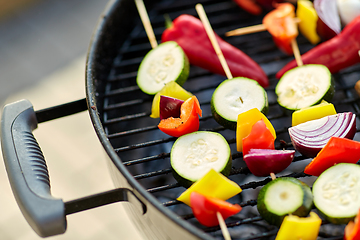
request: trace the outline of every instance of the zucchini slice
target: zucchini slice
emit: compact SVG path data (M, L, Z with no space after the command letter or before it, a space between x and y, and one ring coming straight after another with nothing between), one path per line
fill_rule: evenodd
M360 166L356 164L344 163L340 163L327 169L318 177L313 186L314 205L324 217L327 220L335 224L346 224L356 216L360 207Z
M294 68L285 73L280 79L275 89L275 92L278 98L279 105L291 111L297 110L302 108L309 107L321 102L322 100L329 101L332 99L335 91L333 78L329 70L326 66L318 64L309 64Z
M267 94L264 88L261 86L254 80L242 77L238 77L226 80L221 83L215 90L212 96L211 101L211 108L212 114L215 120L221 125L229 129L236 130L238 115L251 109L256 108L260 111L266 115L268 111L268 101Z
M306 217L311 210L313 203L313 197L309 186L301 181L295 178L287 177L280 177L268 183L260 190L257 201L257 207L260 214L267 222L274 225L279 227L284 219L288 214L292 214L301 217Z
M220 134L215 132L199 131L184 135L178 138L174 143L171 150L170 159L174 177L182 186L187 187L191 186L196 181L203 177L211 169L221 173L227 177L230 173L232 161L231 156L231 151L228 143L224 137Z
M182 49L177 43L173 41L163 43L159 44L158 46L147 53L141 63L138 70L137 79L136 77L137 84L142 91L150 95L154 95L162 89L167 82L176 81L181 87L187 79L189 74L189 67L190 69L189 61L186 55Z

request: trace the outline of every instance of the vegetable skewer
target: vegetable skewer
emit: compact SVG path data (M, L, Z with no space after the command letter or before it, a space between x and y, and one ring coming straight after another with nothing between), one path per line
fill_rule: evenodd
M244 27L232 30L225 33L225 36L236 36L248 34L255 33L263 31L266 31L267 29L264 24L257 24L252 26ZM300 21L300 19L298 18L296 18L294 19L295 23L299 23Z
M207 17L204 9L202 5L203 4L196 4L195 8L203 24L212 44L214 48L223 68L228 79L232 79L233 77L227 64L224 56L217 41L214 33ZM225 239L226 240L231 240L231 238L228 230L224 220L220 212L216 212L216 216L217 216L222 233Z
M154 95L162 89L166 83L173 81L177 82L181 86L187 80L189 73L189 60L181 47L174 41L169 42L158 45L143 0L135 0L135 3L152 48L145 56L139 66L136 82L140 89L145 93L150 95Z

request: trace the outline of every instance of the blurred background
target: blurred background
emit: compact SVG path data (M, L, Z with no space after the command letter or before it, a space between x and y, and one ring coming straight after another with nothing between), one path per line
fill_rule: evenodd
M22 99L29 99L36 110L57 105L85 97L85 58L92 34L98 20L108 1L102 0L0 0L0 94L1 110L5 104ZM66 201L109 190L114 188L108 173L104 153L93 128L87 112L83 112L75 115L41 124L34 132L45 156L49 170L52 194ZM65 234L48 238L50 239L140 239L129 222L121 204L127 203L118 203L67 216L68 226ZM11 191L3 161L0 161L0 239L42 239L35 234L23 217L16 203Z

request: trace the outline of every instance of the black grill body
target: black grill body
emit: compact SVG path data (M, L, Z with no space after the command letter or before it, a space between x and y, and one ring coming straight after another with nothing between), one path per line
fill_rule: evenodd
M87 76L86 83L89 111L96 131L110 159L109 163L114 182L120 187L126 187L133 190L138 199L147 206L146 214L132 208L134 220L150 239L213 239L223 239L219 227L207 228L202 227L193 216L190 208L175 200L185 189L177 184L171 173L169 158L171 146L176 139L161 132L157 127L159 120L150 118L152 97L142 92L136 85L137 70L142 59L151 47L133 1L122 0L111 4L100 21L92 40L87 61ZM226 77L214 74L192 65L189 78L183 87L197 96L203 111L203 116L200 120L200 130L220 132L228 141L232 150L233 167L229 178L237 182L244 191L228 201L240 204L243 208L242 212L226 221L233 239L274 239L278 229L265 223L258 214L256 208L257 191L271 179L254 177L245 165L241 154L236 151L235 132L221 127L212 117L210 107L210 99L214 90ZM275 45L270 34L266 31L237 37L224 37L225 32L242 27L260 24L264 15L254 17L241 9L232 1L204 0L200 2L204 7L214 31L224 39L250 56L264 69L270 80L270 86L266 88L269 102L269 119L275 127L277 134L275 145L277 149L293 149L287 130L291 123L291 114L287 113L277 104L276 95L274 91L277 81L274 74L294 57L283 54ZM360 65L355 65L334 75L336 90L333 102L338 113L349 111L359 114L359 100L354 90L354 85L360 78ZM187 0L181 1L145 1L156 37L160 41L161 35L165 28L164 21L164 14L168 14L171 20L184 13L196 16L195 5L198 1ZM312 160L296 153L294 161L288 169L277 175L296 177L311 185L315 178L303 173L304 166ZM320 231L319 239L342 239L343 226L334 226L324 221ZM297 38L300 52L304 53L313 47L302 35ZM360 135L356 133L354 140L360 140Z

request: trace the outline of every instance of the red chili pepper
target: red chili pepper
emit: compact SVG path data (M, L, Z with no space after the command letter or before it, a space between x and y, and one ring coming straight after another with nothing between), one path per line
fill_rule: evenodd
M254 1L256 0L234 0L234 1L239 7L253 15L260 15L262 12L262 8Z
M196 192L192 192L190 196L190 203L194 215L201 224L207 227L210 227L219 225L218 219L216 213L219 212L222 216L224 220L233 215L241 211L242 207L237 204L232 204L220 199L203 195Z
M304 64L320 64L324 65L329 68L331 73L336 73L342 69L353 65L360 62L360 58L358 52L360 48L360 16L358 16L342 30L342 32L331 39L318 45L301 56L302 60ZM297 61L293 60L283 67L276 75L277 78L281 78L282 75L289 70L297 66L296 62Z
M358 213L354 220L355 221L350 221L346 226L344 232L344 240L359 240L360 238L360 223L359 219L360 215L360 208L358 212Z
M162 35L162 42L171 41L176 41L183 49L189 59L190 63L218 74L225 75L223 68L213 47L202 23L199 19L190 15L184 14L176 18L173 22L172 26L164 31ZM217 40L233 76L236 77L243 76L258 81L261 86L266 87L269 85L269 81L265 73L259 65L247 55L240 50L222 39L217 34L216 36Z
M315 176L319 176L323 171L336 164L341 163L357 163L360 158L360 142L344 138L335 137L331 137L327 144L325 146L309 164L305 168L304 173Z
M272 36L275 43L282 51L289 55L293 55L293 50L290 42L298 36L298 32L297 27L294 21L295 15L295 8L292 4L288 3L281 3L276 5L276 9L268 13L263 19L263 24Z
M243 138L243 155L245 156L250 150L251 149L274 149L274 142L275 138L274 137L270 131L266 126L265 122L261 119L261 120L257 121L252 127L250 134L247 137Z
M180 118L174 118L172 117L161 120L158 126L159 129L170 136L177 137L181 136L185 134L197 131L199 128L199 115L202 116L202 110L200 109L200 105L197 98L194 95L185 101L181 106Z

